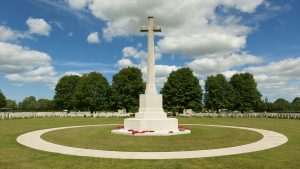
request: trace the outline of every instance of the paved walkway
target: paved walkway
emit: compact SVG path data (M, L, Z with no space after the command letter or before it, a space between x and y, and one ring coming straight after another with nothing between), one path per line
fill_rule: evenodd
M121 159L181 159L194 158L211 157L231 155L253 152L264 150L276 147L285 143L289 140L287 137L279 133L267 130L252 128L231 126L215 125L189 124L183 124L186 125L192 125L205 126L218 127L240 129L248 130L252 131L257 132L263 135L262 139L256 142L244 145L233 147L205 150L186 151L168 152L131 152L113 151L97 150L71 147L59 145L42 140L40 136L45 133L52 131L64 129L84 127L99 126L104 126L117 125L115 124L104 124L100 125L95 125L75 126L55 128L46 129L29 132L22 135L17 138L17 142L28 147L39 150L56 153L79 156L90 157L110 158Z

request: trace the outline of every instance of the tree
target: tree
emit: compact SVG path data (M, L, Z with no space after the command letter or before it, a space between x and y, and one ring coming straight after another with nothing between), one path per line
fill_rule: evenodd
M19 108L22 110L36 110L37 106L35 97L33 96L28 96L30 97L26 97L23 101L19 103Z
M182 112L184 108L185 109L192 109L195 111L200 111L202 108L202 90L198 80L193 74L192 70L189 68L182 68L175 71L171 72L166 82L161 90L161 94L163 94L163 106L166 110L174 112Z
M40 110L46 110L50 111L48 110L53 110L54 105L53 107L53 101L52 101L48 99L39 99L37 102L37 109Z
M273 105L273 110L276 111L290 111L292 110L292 106L290 102L282 98L280 98L276 100Z
M138 111L139 101L139 95L145 92L145 84L143 81L142 77L142 73L139 68L129 67L128 68L124 68L114 75L112 79L112 84L111 88L113 105L112 107L119 109L125 108L127 111L132 112L136 112Z
M74 108L75 106L75 91L78 83L80 79L80 77L76 75L66 75L68 76L64 76L60 79L55 88L55 94L54 99L55 107L59 109L67 109L68 111L68 112Z
M248 73L238 73L240 74L235 74L231 77L230 82L230 83L233 87L235 92L234 107L236 110L240 110L242 112L249 110L254 110L254 109L261 101L261 95L257 88L257 85L254 79L252 74Z
M294 100L292 102L293 110L296 111L300 111L300 97L298 97L294 98Z
M2 108L6 106L6 99L5 95L1 92L1 89L0 91L0 108Z
M6 102L6 107L8 108L12 108L10 109L14 110L18 108L16 101L14 100L7 99Z
M90 72L92 73L85 74L81 77L76 88L75 96L78 110L79 109L87 109L93 113L96 110L108 110L109 108L109 85L107 79L100 73L94 72Z
M230 109L230 111L233 107L234 95L234 90L232 86L226 79L224 75L220 74L219 74L215 76L209 76L205 82L205 93L204 100L206 108L215 110L219 113L219 109Z

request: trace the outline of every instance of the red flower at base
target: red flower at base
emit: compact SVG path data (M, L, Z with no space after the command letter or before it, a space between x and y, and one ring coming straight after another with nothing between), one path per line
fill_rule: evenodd
M116 130L119 130L124 128L124 126L122 125L118 126L114 129Z
M146 130L140 131L131 129L127 131L132 133L132 135L137 134L143 134L149 132L155 132L152 130Z
M182 131L189 130L189 129L182 125L179 125L178 127L179 131Z

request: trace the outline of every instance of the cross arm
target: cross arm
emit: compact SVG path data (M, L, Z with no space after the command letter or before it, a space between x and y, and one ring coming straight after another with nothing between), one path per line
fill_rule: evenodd
M141 26L140 28L140 32L148 32L148 30L149 30L147 26ZM161 32L161 27L159 26L153 26L153 31L156 32Z
M161 32L161 27L159 26L153 26L153 31L156 32Z
M141 26L140 28L140 32L148 32L148 27L146 26Z

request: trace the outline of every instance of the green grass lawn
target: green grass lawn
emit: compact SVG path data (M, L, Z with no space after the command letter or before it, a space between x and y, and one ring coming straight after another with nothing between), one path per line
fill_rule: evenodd
M218 148L234 146L246 144L260 140L263 136L261 134L251 131L236 129L212 127L196 126L187 126L192 132L192 134L185 135L180 135L165 137L150 136L146 137L132 136L113 134L110 133L114 126L106 126L104 127L92 127L76 128L60 130L47 133L41 136L43 139L53 143L75 147L106 150L125 151L140 151L144 152L155 151L179 151L198 150Z
M92 118L40 118L36 119L28 119L0 120L0 168L88 168L183 168L236 168L240 169L253 168L257 169L264 168L280 169L293 168L298 169L300 165L300 120L295 120L279 119L253 118L249 119L245 118L201 118L189 118L179 119L180 123L213 124L230 125L260 128L275 131L286 135L289 139L288 143L276 148L263 151L245 154L229 156L197 159L173 160L128 160L108 159L80 157L44 152L28 148L17 143L16 140L17 136L30 131L47 128L77 125L101 124L114 123L122 123L124 119L110 118L105 119L103 118L96 119ZM213 129L205 127L191 127L193 131L200 132L196 135L201 137L201 132L212 132L203 134L203 138L215 138L220 139L212 143L216 145L233 145L226 142L232 142L239 144L246 140L256 139L257 135L251 132L244 131L238 134L235 134L241 130L233 129ZM103 144L106 138L120 137L122 136L109 136L106 131L107 137L101 137L97 134L109 129L95 127L85 133L79 130L62 130L47 134L53 134L56 141L62 141L56 138L58 133L69 131L70 135L62 136L69 139L75 134L80 134L76 138L89 140L93 138L102 139ZM198 138L194 138L198 140L189 139L192 143L186 147L192 147L204 149L211 148L210 141L202 141ZM147 138L132 138L137 140L128 142L128 138L122 137L127 143L129 145ZM67 144L81 144L84 142L78 141L71 142ZM172 144L178 144L185 146L178 141L172 140ZM95 135L89 138L83 138L81 137ZM88 145L97 148L94 143ZM184 136L171 136L179 138ZM140 142L139 146L144 146ZM81 128L85 130L90 128ZM165 141L166 140L159 141L156 143ZM168 139L174 139L170 137Z

